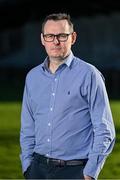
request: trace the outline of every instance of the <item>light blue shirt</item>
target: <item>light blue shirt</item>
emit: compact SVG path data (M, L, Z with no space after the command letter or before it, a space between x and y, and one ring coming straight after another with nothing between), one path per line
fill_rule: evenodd
M33 152L35 152L49 157L66 160L77 159L84 159L88 158L88 161L84 169L84 174L92 177L97 178L104 163L106 158L111 152L113 148L115 140L115 130L107 94L102 74L92 65L89 64L74 56L71 51L71 54L66 59L65 63L59 66L56 72L52 75L47 66L48 58L40 65L34 68L27 74L25 84L21 116L21 130L20 135L21 153L20 157L22 162L23 173L31 163Z

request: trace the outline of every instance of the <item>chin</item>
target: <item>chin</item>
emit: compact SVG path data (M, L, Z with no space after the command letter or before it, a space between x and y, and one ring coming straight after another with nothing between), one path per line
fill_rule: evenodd
M52 59L60 61L64 60L64 57L62 56L51 56L51 60Z
M52 58L63 58L65 56L61 55L56 55L58 54L54 55L51 55Z

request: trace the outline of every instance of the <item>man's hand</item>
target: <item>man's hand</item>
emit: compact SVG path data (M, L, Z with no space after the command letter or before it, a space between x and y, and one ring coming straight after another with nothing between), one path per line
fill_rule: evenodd
M93 178L89 176L84 176L84 180L92 180Z

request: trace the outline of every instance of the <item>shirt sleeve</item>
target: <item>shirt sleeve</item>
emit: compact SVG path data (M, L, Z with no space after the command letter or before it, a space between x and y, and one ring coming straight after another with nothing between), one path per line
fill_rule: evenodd
M112 115L108 98L104 81L102 74L98 71L94 71L89 78L89 84L87 88L88 93L87 98L89 106L91 119L93 130L93 140L92 144L91 149L88 156L88 161L84 169L84 175L86 175L90 176L94 178L97 178L102 168L107 157L111 152L114 146L115 140L115 130Z
M35 134L34 121L31 105L31 101L30 96L27 85L27 82L26 82L24 90L23 100L22 104L21 117L21 125L20 136L20 140L21 152L20 157L22 165L23 172L25 172L30 164L31 164L33 154L33 150L35 145Z

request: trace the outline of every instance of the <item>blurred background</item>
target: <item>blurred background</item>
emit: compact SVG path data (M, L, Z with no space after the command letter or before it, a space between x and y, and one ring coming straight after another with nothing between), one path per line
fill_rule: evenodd
M117 135L116 143L112 153L108 158L104 167L100 175L100 179L120 179L120 174L119 170L120 166L120 154L119 150L120 138L120 75L120 5L119 1L97 1L93 0L89 1L88 0L80 1L78 6L78 1L67 2L63 1L57 2L58 1L43 2L36 0L0 0L0 179L23 179L21 168L21 165L19 157L20 151L19 142L20 116L21 106L24 84L25 77L28 71L33 67L41 63L46 56L45 51L40 42L41 24L45 16L51 13L62 12L69 13L75 25L75 29L78 35L76 44L73 47L74 54L84 60L96 66L103 74L105 78L108 93Z

